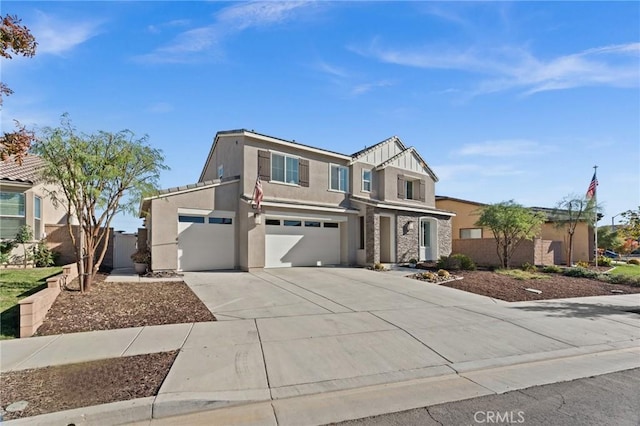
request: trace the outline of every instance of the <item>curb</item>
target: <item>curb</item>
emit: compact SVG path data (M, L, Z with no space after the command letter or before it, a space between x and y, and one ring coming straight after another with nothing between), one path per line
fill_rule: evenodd
M474 369L470 364L458 372L431 377L279 399L260 401L215 401L198 398L194 400L177 396L170 398L149 397L70 410L13 420L3 422L8 426L36 425L43 426L66 424L89 425L149 424L156 425L190 424L279 425L320 425L446 403L487 395L498 394L530 387L568 381L640 367L640 347L629 342L629 347L612 347L608 350L585 353L564 353L565 357L531 359L523 358L522 362L505 365L480 364Z

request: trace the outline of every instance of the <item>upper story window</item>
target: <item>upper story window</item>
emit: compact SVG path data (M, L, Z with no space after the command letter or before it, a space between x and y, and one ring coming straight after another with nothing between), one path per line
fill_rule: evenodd
M5 239L14 239L20 227L26 224L25 211L25 194L17 192L0 192L0 238Z
M403 175L398 175L398 184L397 186L398 198L401 199L423 201L425 201L426 183L424 180L418 179L411 177Z
M296 157L292 157L287 155L272 153L271 164L271 180L274 181L297 185L299 184L299 159Z
M330 189L335 191L348 192L348 168L343 166L334 165L330 165Z
M409 180L405 180L405 198L408 199L416 199L414 196L414 181Z
M219 164L217 172L218 179L221 179L223 177L224 171L224 166Z
M460 229L460 239L481 239L482 237L482 228L468 228L464 229Z
M371 182L372 174L371 170L363 170L362 173L362 191L367 192L371 192Z

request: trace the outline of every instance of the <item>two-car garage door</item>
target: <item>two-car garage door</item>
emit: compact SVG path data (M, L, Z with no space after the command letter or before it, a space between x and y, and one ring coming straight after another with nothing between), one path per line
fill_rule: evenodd
M339 223L334 221L312 220L297 218L271 218L267 216L265 234L265 267L319 266L326 265L340 264L340 230Z

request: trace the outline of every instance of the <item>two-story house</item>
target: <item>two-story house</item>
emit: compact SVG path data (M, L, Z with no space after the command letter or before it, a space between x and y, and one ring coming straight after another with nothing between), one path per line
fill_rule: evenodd
M153 270L174 270L187 271L225 269L249 270L259 268L301 266L352 265L405 262L410 259L431 260L451 253L451 220L453 213L436 208L434 188L438 178L414 148L405 146L399 138L393 137L351 155L342 154L245 130L231 130L217 133L198 182L191 185L167 189L142 201L141 212L147 231L147 245L151 248ZM259 179L263 194L259 209L255 201L256 183Z

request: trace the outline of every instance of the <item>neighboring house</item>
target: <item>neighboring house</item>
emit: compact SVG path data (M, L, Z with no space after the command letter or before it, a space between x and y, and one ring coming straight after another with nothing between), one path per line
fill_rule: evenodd
M27 155L20 166L12 157L0 163L0 239L14 239L20 227L27 224L32 228L34 243L46 237L45 224L61 224L66 222L66 212L64 208L55 208L47 194L48 186L40 182L39 174L43 164L41 158L34 155ZM21 250L20 246L16 250Z
M479 217L479 210L487 204L445 196L436 196L436 204L437 208L455 212L456 216L452 220L453 251L456 252L456 248L463 250L471 250L471 246L458 243L462 240L479 239L494 239L493 233L489 228L476 226L475 224ZM526 244L532 251L543 249L545 253L532 253L537 264L546 263L563 264L567 262L568 246L568 236L566 228L559 228L553 220L553 209L548 208L532 207L534 211L543 211L547 216L547 220L542 226L539 238L549 242L542 247L531 244ZM579 222L576 228L573 241L573 258L574 262L581 260L589 260L593 258L593 243L594 239L592 228L585 222ZM474 253L465 253L472 257Z
M336 265L369 265L380 262L385 263L405 262L410 259L431 260L451 252L451 218L455 214L436 208L434 190L437 177L414 148L407 148L398 137L392 137L350 156L244 130L217 132L198 182L194 184L160 191L158 195L143 199L141 209L147 231L147 245L151 248L153 270L176 270L251 269L269 267ZM264 196L258 211L254 197L258 176Z

